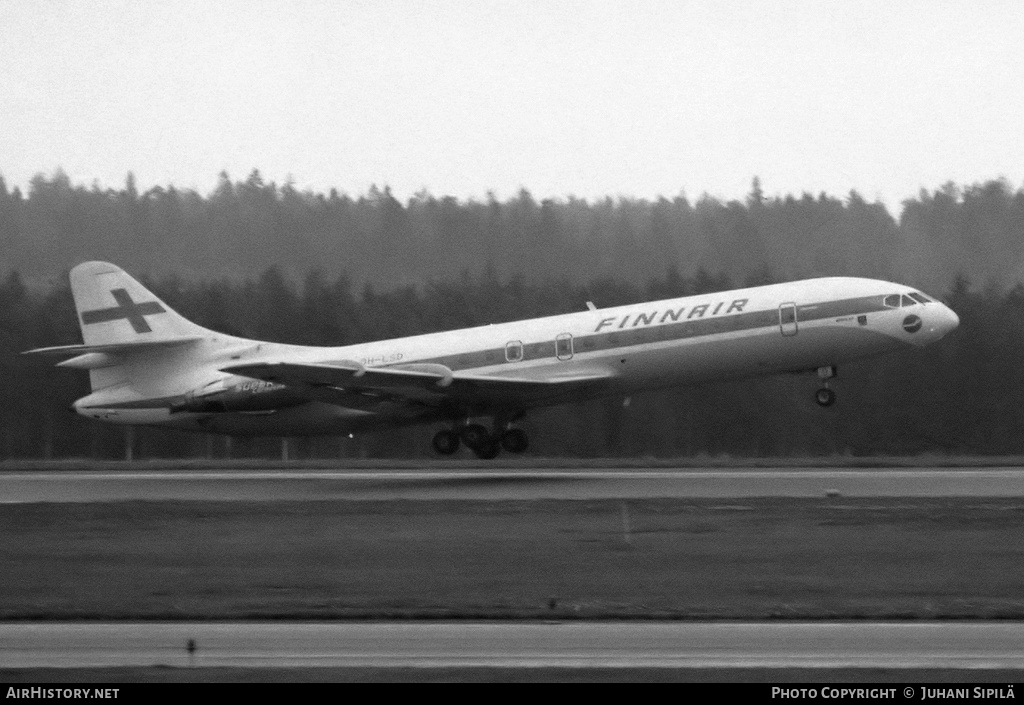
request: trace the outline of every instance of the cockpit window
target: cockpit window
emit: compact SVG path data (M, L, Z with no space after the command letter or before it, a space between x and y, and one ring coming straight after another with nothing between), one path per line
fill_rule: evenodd
M886 307L893 308L908 307L932 302L932 300L919 292L911 292L908 294L892 294L887 296L883 299L883 303Z

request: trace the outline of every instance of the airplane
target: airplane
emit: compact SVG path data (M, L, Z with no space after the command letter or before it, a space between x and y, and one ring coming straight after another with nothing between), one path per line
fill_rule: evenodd
M840 363L933 343L959 326L958 316L944 304L908 286L867 278L828 277L606 308L587 302L586 310L547 317L335 347L311 347L250 340L209 330L185 319L119 267L92 260L70 270L70 282L84 344L32 349L25 354L71 357L57 366L89 371L92 392L72 405L83 417L118 424L138 424L221 434L292 436L346 434L389 425L444 423L431 442L435 451L448 456L464 445L482 459L526 451L529 437L515 423L535 408L605 396L733 378L816 371L822 384L814 396L819 406L832 406L836 397L829 385Z

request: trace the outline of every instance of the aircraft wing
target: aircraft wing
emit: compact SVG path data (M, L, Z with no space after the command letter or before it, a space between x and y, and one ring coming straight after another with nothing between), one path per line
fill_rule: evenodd
M269 363L244 364L225 367L222 371L306 390L311 399L331 401L343 406L364 406L356 400L375 399L438 407L446 406L478 411L506 407L526 407L541 401L549 402L560 397L571 398L575 391L609 382L612 374L604 371L576 373L567 376L537 379L457 373L440 364L414 364L386 367L368 368L355 361L331 364Z

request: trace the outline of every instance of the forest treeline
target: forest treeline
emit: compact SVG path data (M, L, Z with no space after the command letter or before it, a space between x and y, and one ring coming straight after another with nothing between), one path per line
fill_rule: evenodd
M844 366L836 383L837 405L822 410L813 403L814 377L782 376L655 392L537 411L523 421L536 454L591 456L898 454L930 452L1024 454L1024 193L999 179L971 186L948 185L904 202L898 218L856 194L767 197L756 179L743 202L711 199L534 199L525 189L512 199L461 200L422 193L402 203L385 187L357 196L300 192L290 184L266 183L255 170L242 182L224 175L209 195L169 187L139 192L131 175L120 190L72 184L64 173L34 177L25 193L0 181L0 376L6 389L0 411L0 457L124 457L123 429L88 422L66 411L70 402L88 392L86 375L18 354L28 348L81 341L65 272L81 260L109 259L141 278L168 303L206 327L258 339L318 345L336 345L581 310L587 300L606 306L821 275L869 276L900 281L945 299L961 317L961 329L934 347ZM277 455L277 440L234 441L158 430L139 430L133 442L142 457ZM428 452L431 427L355 437L296 441L295 454L309 456L422 456Z
M818 382L813 375L782 375L616 397L532 412L521 424L531 435L532 453L556 456L772 456L912 454L923 453L1024 454L1024 287L976 289L962 276L940 293L961 317L961 328L937 345L842 366L834 386L839 396L835 406L822 410L812 400ZM192 282L175 277L147 280L146 284L175 309L204 326L267 340L334 345L580 310L588 299L606 306L728 289L736 285L726 274L685 277L673 270L641 286L608 278L577 285L565 279L532 283L521 277L503 282L492 274L386 289L356 285L345 275L330 277L315 269L297 284L273 266L249 280L220 279ZM125 452L124 429L88 421L67 411L72 401L88 392L85 373L53 368L52 360L20 357L20 350L81 341L67 282L44 289L26 286L20 274L10 273L0 281L0 379L4 379L4 404L0 405L0 458L121 458ZM278 439L236 440L155 429L138 430L133 442L135 457L278 457ZM293 440L292 457L424 457L435 427L384 431L355 437Z
M291 184L267 183L255 169L241 182L222 172L218 186L206 195L168 185L140 192L131 173L120 190L75 184L62 172L34 177L24 193L0 180L0 275L16 270L29 283L53 281L81 260L110 259L134 274L159 278L174 275L193 281L216 279L246 280L274 265L296 284L315 268L330 280L344 274L356 284L384 287L488 274L505 283L518 275L530 284L563 279L578 285L603 277L641 286L672 268L685 278L702 271L720 273L739 283L830 275L855 275L897 280L932 292L944 290L958 273L981 285L1007 288L1024 278L1024 192L999 179L963 187L951 183L903 202L898 216L852 192L841 198L823 194L767 196L756 178L746 199L725 202L706 195L692 201L684 195L651 200L619 197L591 201L572 197L536 200L526 189L509 199L463 200L421 192L401 203L388 188L373 187L363 195L299 191Z

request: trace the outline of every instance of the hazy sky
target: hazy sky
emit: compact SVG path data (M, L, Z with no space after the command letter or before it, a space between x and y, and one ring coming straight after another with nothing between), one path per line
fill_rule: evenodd
M435 195L483 198L489 189L504 199L525 186L537 197L672 196L742 198L757 174L767 195L824 191L842 197L852 188L893 208L920 189L1006 177L1015 189L1024 181L1024 1L735 1L397 1L48 1L0 0L0 173L10 185L25 186L32 175L61 168L77 183L120 187L131 170L142 188L167 184L209 192L223 169L236 181L258 167L267 181L293 180L297 188L364 193L371 184L388 184L401 199L425 188Z

